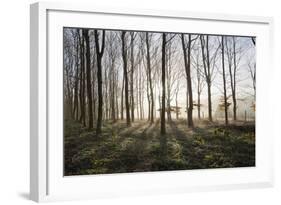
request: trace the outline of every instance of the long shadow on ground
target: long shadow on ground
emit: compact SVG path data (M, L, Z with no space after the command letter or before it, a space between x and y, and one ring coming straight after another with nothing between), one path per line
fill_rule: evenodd
M217 125L202 126L191 129L187 128L181 121L167 123L167 134L162 136L160 134L159 119L155 123L151 124L146 121L137 121L127 128L124 121L115 123L107 122L103 124L103 135L99 138L95 138L95 130L89 131L78 123L70 121L65 121L64 150L64 162L65 175L99 174L147 171L177 170L228 167L255 166L255 137L254 126L238 126L232 125L228 127Z

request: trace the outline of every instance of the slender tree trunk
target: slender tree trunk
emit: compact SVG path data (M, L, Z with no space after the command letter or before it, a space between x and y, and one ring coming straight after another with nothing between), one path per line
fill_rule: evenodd
M207 34L206 41L207 59L207 63L208 75L208 80L207 84L208 88L208 107L209 121L213 122L212 113L212 101L211 96L212 98L211 91L211 76L210 65L209 48L209 37Z
M88 129L92 129L93 127L93 118L92 101L92 97L91 80L91 74L90 57L90 52L89 37L89 33L88 29L84 29L83 31L83 35L85 40L86 48L86 62L87 82L87 87L88 105Z
M96 55L94 52L93 58L92 69L93 67L92 78L92 84L93 100L93 119L95 123L96 121L96 100L97 102L96 97L96 79L95 81L96 77L96 74L95 69L94 69L96 65L95 64L95 55Z
M171 110L170 99L170 89L168 85L167 88L167 100L166 105L167 103L166 107L167 107L166 113L167 111L167 118L169 123L172 122Z
M165 119L165 112L166 104L165 106L166 96L166 89L165 82L166 78L165 73L166 67L165 69L166 55L166 50L165 52L166 46L166 35L164 32L162 35L162 94L161 117L161 135L165 135L166 134Z
M124 72L125 88L125 98L126 114L126 118L127 126L129 126L131 125L130 114L129 100L128 91L128 82L127 65L127 49L125 43L125 38L126 32L124 31L123 30L121 35L122 43L122 49L123 67Z
M185 41L184 34L181 35L182 39L182 45L184 57L184 61L186 74L187 82L188 98L189 104L187 112L188 114L188 120L187 118L188 123L188 127L193 127L193 115L192 117L193 111L193 98L192 89L191 78L190 65L191 47L191 36L192 35L188 34L188 38L187 53L186 50L186 46Z
M198 118L200 121L201 117L201 101L200 97L201 93L199 91L197 94L197 100L198 108L197 106L198 110Z
M80 30L78 36L80 44L80 79L80 92L79 96L80 100L80 108L81 112L79 121L83 124L84 128L86 126L85 115L85 62L84 45L84 38L80 36Z
M225 124L228 125L228 112L227 97L226 84L225 69L224 54L224 36L220 37L222 38L221 42L222 50L222 64L223 74L223 78L224 94L224 100L225 116Z
M178 120L179 119L178 106L178 92L176 92L176 119Z
M197 104L198 118L200 121L201 117L201 83L200 70L199 70L200 68L198 62L198 58L197 60L197 66L196 64L197 68Z
M140 78L139 81L139 98L140 104L139 102L140 110L140 118L142 121L143 117L143 97L142 92L143 88L142 84L143 85L142 73L140 71L141 71L139 67L139 78Z
M116 121L115 112L115 75L114 66L114 62L113 62L111 67L112 71L111 69L112 74L111 75L111 79L112 79L110 83L111 87L111 117L114 123Z
M236 54L236 46L235 37L233 37L233 54L234 66L233 81L233 94L232 92L233 100L233 108L234 120L237 120L237 108L236 93L236 73L237 69Z
M78 92L79 76L79 55L78 57L79 49L79 44L77 41L76 46L76 50L75 65L76 69L75 76L74 95L74 106L73 110L74 118L77 122L78 118ZM79 31L77 28L77 34L76 38L79 34Z
M206 41L206 48L207 58L205 55L205 47L204 36L202 35L200 36L201 44L202 58L203 62L204 72L207 85L208 99L208 113L209 121L213 122L212 115L212 108L211 91L211 78L210 67L209 50L209 38L207 34Z
M121 120L125 119L124 118L124 84L125 80L124 79L124 74L123 77L122 83L121 96L121 110L120 108L121 112Z
M118 78L119 74L118 69L117 69L115 77L116 78L115 81L115 85L116 83L115 88L115 94L116 92L115 97L116 112L116 119L119 120L119 110L118 95L118 82L119 76Z
M151 73L151 67L150 52L150 48L148 36L148 32L146 32L146 44L147 50L146 48L147 54L147 62L148 76L150 92L151 100L151 105L150 112L151 110L150 118L150 122L153 123L154 121L154 102L153 95L154 97L153 92L152 82Z
M189 104L189 100L188 87L186 90L186 118L188 122L188 110ZM186 86L188 84L186 79Z
M137 101L136 105L137 107L136 106L137 112L138 121L140 119L139 110L139 78L138 80L139 76L139 69L138 67L136 74L136 93L137 91L136 96L136 103Z
M231 91L233 104L233 119L234 121L237 120L236 112L237 108L236 101L236 71L237 67L236 62L236 54L235 41L234 37L232 38L233 42L233 60L230 53L232 52L231 49L228 49L228 53L227 54L229 63L228 64L231 87ZM232 59L233 61L233 68L232 65ZM226 46L228 45L226 40Z
M108 69L109 68L105 67L104 72L104 84L103 82L105 91L103 94L104 96L104 100L103 102L105 106L105 110L104 115L105 113L105 118L107 121L109 114L108 98L108 71L107 73Z
M98 90L98 115L96 131L96 135L99 136L101 135L102 131L101 129L102 125L102 119L103 105L103 101L102 82L102 57L104 52L105 42L105 32L103 29L102 34L102 43L101 48L100 50L99 34L97 30L94 30L95 40L96 51L97 63L97 72Z
M134 121L134 108L135 110L134 105L134 65L135 67L134 62L134 32L132 32L130 33L131 37L131 46L130 44L131 48L131 82L130 86L131 96L131 119L133 123Z
M207 84L208 90L208 111L209 121L212 122L213 121L212 116L212 108L211 93L211 87L209 83Z
M167 44L169 45L166 50L167 50L166 55L166 88L166 97L167 95L166 102L166 107L167 119L170 124L172 120L171 113L171 104L170 106L171 98L171 82L172 78L171 73L172 73L171 58L171 44Z
M147 96L148 106L148 123L151 119L151 103L149 89L149 85L148 74L148 70L147 73L146 87L147 91L146 89Z

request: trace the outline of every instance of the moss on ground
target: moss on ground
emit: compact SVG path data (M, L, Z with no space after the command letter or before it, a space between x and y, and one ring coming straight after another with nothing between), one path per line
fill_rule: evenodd
M64 125L64 171L65 175L75 175L98 174L149 171L178 170L194 169L217 168L246 167L255 166L255 126L250 124L234 125L225 126L214 123L210 124L203 123L193 129L188 129L183 121L177 121L167 124L167 133L165 137L160 136L159 120L155 124L150 124L145 121L138 121L132 124L131 128L127 128L125 122L105 122L102 129L103 133L98 139L95 135L95 130L88 130L79 123L69 120L65 120Z

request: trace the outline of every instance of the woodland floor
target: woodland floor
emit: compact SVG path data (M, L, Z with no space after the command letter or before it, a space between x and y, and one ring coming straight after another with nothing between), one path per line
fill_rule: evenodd
M78 123L70 120L65 120L64 125L64 173L66 176L75 175L115 173L134 172L195 169L216 168L246 167L255 166L255 128L254 123L245 123L241 122L227 126L218 123L196 122L196 127L192 129L187 128L186 121L182 120L175 121L166 124L167 133L165 137L160 137L160 123L158 119L154 124L150 124L146 121L137 121L133 123L131 127L127 128L125 121L118 121L117 123L105 122L102 129L104 133L98 139L95 135L95 130L89 131Z

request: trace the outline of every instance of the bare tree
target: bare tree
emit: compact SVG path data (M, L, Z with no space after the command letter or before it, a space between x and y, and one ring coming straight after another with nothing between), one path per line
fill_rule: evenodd
M90 52L89 35L89 30L87 29L83 29L83 36L85 40L86 52L86 63L87 83L87 87L88 105L88 129L92 129L93 127L93 118L92 101L92 97L91 80L91 73L90 56Z
M202 66L201 50L200 45L199 43L194 43L192 55L191 56L193 60L191 62L194 68L195 72L195 78L191 78L194 79L194 83L196 88L197 98L197 102L195 103L193 103L196 108L197 106L197 116L200 121L201 117L201 106L202 108L203 104L201 104L201 94L205 85L205 81L202 79L202 75L204 78L204 74L202 70L203 64ZM197 40L195 41L197 42Z
M202 55L202 59L204 68L204 72L207 85L208 93L208 108L209 120L212 121L212 108L211 91L211 74L210 67L209 50L209 38L207 34L206 39L206 41L204 35L200 35L201 45Z
M221 37L221 41L222 57L222 62L223 78L223 82L224 98L224 104L225 120L225 124L228 125L228 108L227 97L226 82L225 66L224 57L224 52L225 54L224 47L224 36Z
M130 114L129 100L128 91L128 82L127 65L127 50L126 41L125 36L126 38L126 32L124 31L121 32L122 47L122 51L123 67L124 75L125 93L125 98L126 114L126 118L127 126L129 126L131 125Z
M81 112L79 120L83 125L84 126L86 126L85 113L85 57L84 40L83 36L81 36L80 31L82 31L82 29L79 29L78 42L79 42L80 50L80 75L79 73L80 81L80 90L79 94L80 104L80 112Z
M209 121L213 122L212 111L212 94L211 90L213 78L213 72L216 64L217 53L220 46L214 47L211 55L210 42L209 35L202 35L204 34L200 35L201 48L203 65L204 71L204 75L207 87L208 103L208 115Z
M148 78L150 93L150 99L151 103L150 110L149 116L150 114L150 123L153 123L154 121L154 102L153 95L154 97L153 92L152 82L151 73L151 65L150 54L150 50L149 35L147 31L146 33L146 51L147 67Z
M134 54L134 41L136 36L135 32L130 32L130 36L131 40L130 44L131 50L131 58L130 56L131 64L131 69L130 73L131 71L130 79L131 77L130 86L130 91L131 95L130 93L131 99L131 119L133 123L134 121L135 116L134 113L135 108L134 105L135 107L134 96L134 74L135 64L134 57L135 59Z
M236 41L235 37L226 37L226 45L227 52L228 64L230 80L231 90L233 105L233 119L234 121L237 120L237 109L236 90L236 83L237 69L236 50ZM228 43L232 41L232 46ZM228 38L229 41L227 41Z
M187 118L188 123L188 127L193 127L193 119L192 115L193 111L193 101L192 88L191 73L190 68L191 62L190 64L191 58L191 42L192 42L191 38L191 34L187 34L188 36L188 41L187 46L185 42L185 38L184 34L181 34L182 45L184 61L186 75L188 95L189 100L188 98L189 103L187 112L188 114L188 120Z
M161 135L165 135L166 134L165 119L165 110L166 106L165 103L166 98L165 81L166 78L165 73L166 67L165 69L166 55L166 33L163 33L162 36L162 97L161 114Z
M102 57L104 52L105 44L105 30L102 31L102 42L100 47L99 37L99 33L98 30L96 30L94 31L95 39L96 51L97 67L97 71L98 89L98 117L97 122L96 135L99 137L102 131L101 129L102 123L102 117L103 105L103 101L102 96L103 98L102 85Z
M107 36L107 38L106 45L107 43L106 50L108 55L107 56L108 62L109 60L109 64L108 66L110 70L109 71L108 76L109 74L108 80L109 78L109 90L110 106L109 106L111 118L115 123L117 116L118 111L117 113L116 111L117 107L116 99L117 93L116 88L118 87L116 77L118 77L116 73L116 63L118 55L118 51L116 41L117 40L116 35L114 32L110 32Z

